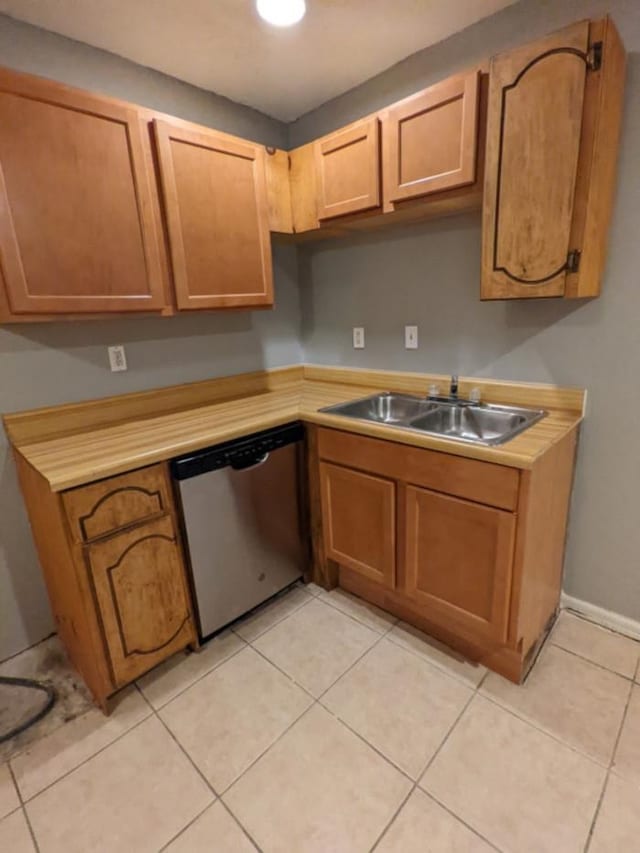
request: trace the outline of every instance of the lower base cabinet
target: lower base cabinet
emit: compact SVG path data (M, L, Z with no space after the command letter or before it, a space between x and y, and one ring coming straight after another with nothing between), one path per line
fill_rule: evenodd
M319 427L316 440L317 456L310 464L318 479L320 495L318 525L322 531L322 552L315 555L315 578L325 585L338 584L420 628L516 682L523 678L557 610L560 593L567 515L572 479L576 435L573 431L544 455L532 470L527 471Z
M53 492L46 480L17 453L15 460L59 635L73 663L84 679L97 703L107 712L109 696L178 651L198 643L170 478L167 464L159 464L59 493Z

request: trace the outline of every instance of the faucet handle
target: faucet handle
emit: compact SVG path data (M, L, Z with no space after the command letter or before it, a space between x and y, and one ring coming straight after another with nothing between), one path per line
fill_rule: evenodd
M450 397L457 397L458 393L458 375L453 374L451 375L450 390Z

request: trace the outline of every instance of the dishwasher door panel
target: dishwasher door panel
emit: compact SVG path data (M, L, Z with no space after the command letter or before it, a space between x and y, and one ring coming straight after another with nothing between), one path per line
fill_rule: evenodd
M302 575L305 561L298 491L298 464L299 444L291 444L271 452L261 464L241 470L226 467L179 482L201 637L206 637L286 587Z

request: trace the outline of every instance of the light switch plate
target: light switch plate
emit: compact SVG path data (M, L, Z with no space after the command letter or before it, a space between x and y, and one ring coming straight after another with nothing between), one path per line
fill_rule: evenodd
M111 372L127 371L127 364L125 350L124 346L120 345L108 347L108 352Z
M356 349L361 349L365 348L365 331L363 327L353 327L353 347Z
M405 349L418 349L418 326L411 326L407 325L405 328Z

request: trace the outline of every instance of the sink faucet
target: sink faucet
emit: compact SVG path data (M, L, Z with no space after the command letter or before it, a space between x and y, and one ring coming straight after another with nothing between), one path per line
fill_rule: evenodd
M458 400L458 375L451 375L449 396L451 400Z
M466 406L477 402L479 396L469 399L459 398L459 388L458 375L452 374L450 378L449 392L448 395L441 394L439 390L439 386L434 383L429 388L428 399L435 402L446 403L457 405ZM472 389L475 393L479 389Z

